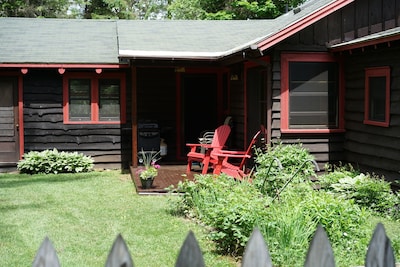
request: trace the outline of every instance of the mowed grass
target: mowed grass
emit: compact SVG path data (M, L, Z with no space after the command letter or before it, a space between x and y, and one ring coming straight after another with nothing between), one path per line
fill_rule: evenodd
M237 266L232 259L215 254L213 244L206 239L206 233L200 226L168 213L168 196L138 196L129 175L114 171L105 171L79 174L37 175L0 174L0 266L30 266L43 239L48 235L56 250L62 266L104 266L110 249L117 235L121 233L131 253L135 266L174 266L179 250L189 230L193 231L200 244L207 266Z

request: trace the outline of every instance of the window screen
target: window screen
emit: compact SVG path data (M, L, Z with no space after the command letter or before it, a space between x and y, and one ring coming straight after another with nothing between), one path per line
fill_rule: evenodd
M320 129L334 128L338 127L338 67L336 62L289 62L289 128L296 129L309 129L307 128Z
M99 118L101 121L120 120L120 84L119 80L100 80L99 89Z
M69 82L69 117L71 121L91 121L91 86L90 79L71 79Z
M386 105L385 107L386 99L386 77L369 77L369 120L376 121L385 122L386 118L385 119Z

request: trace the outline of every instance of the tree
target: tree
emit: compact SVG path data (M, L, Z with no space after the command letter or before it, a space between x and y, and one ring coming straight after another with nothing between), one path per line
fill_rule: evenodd
M69 4L69 0L0 0L0 16L5 17L47 17L51 18L62 17L66 17Z
M201 5L200 4L200 0L190 0L192 1L184 0L173 0L168 7L168 18L173 19L186 20L205 19L206 17L206 11L202 9Z
M263 0L259 1L243 0L195 0L193 4L193 0L174 0L169 6L169 10L172 19L269 19L274 18L282 14L304 2L306 0Z
M0 16L23 17L59 17L97 19L206 19L268 19L276 17L304 2L306 0L196 0L0 0Z
M91 19L109 19L113 18L124 19L163 19L167 17L167 12L168 0L74 0L75 6L72 13L77 17L81 17Z
M170 0L138 0L134 2L133 8L135 13L138 19L164 19L168 17L168 13L167 9L170 2Z

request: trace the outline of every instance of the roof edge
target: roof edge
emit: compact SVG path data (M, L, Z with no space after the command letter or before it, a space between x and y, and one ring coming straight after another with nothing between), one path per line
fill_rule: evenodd
M213 60L218 59L224 56L226 52L204 52L170 51L155 51L133 50L127 50L121 49L123 50L119 50L119 58L145 58L174 59L196 59Z
M305 17L301 18L270 37L265 39L257 44L260 50L265 50L280 42L303 29L314 23L319 20L329 15L347 5L355 1L353 0L337 0L319 9Z
M50 63L10 63L0 62L0 68L61 68L65 69L82 68L93 68L112 69L116 69L129 67L129 65L125 63L117 64L113 63L109 64L101 63Z
M328 46L327 46L331 51L336 52L346 51L373 45L377 45L382 43L400 40L400 27L396 27L376 34L373 34L358 38L350 41Z

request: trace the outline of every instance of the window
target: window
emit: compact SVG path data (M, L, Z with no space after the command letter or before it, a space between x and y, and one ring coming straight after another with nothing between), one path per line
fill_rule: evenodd
M322 132L343 131L342 100L343 94L342 94L339 64L335 58L328 54L316 53L318 54L299 54L292 53L288 54L282 54L281 85L281 127L282 132Z
M364 106L365 110L364 115L364 123L377 126L389 127L390 107L390 67L379 67L377 68L369 68L365 70L365 101Z
M64 123L123 123L125 120L125 105L121 98L125 95L125 79L123 74L79 74L69 73L64 76Z

